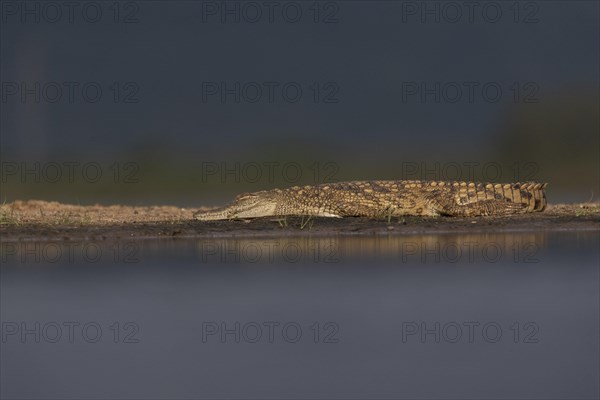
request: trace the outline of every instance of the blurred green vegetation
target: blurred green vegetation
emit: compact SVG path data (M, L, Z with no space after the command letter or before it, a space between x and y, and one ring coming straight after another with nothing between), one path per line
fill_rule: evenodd
M577 88L561 89L539 104L529 104L520 106L508 113L499 126L493 145L496 151L492 157L505 163L509 163L519 160L531 160L539 165L540 179L551 183L551 187L558 195L566 197L574 201L586 201L594 194L594 200L598 201L600 194L600 103L598 90L587 85Z
M25 167L32 170L33 160L2 159L2 178L0 193L2 201L34 199L53 200L77 204L116 203L143 205L165 203L187 206L222 203L240 192L335 181L363 179L436 179L491 180L504 182L534 180L548 182L551 201L584 202L593 195L596 201L600 193L600 118L598 92L584 87L560 92L548 97L556 100L511 106L498 115L498 122L492 132L484 132L480 141L450 146L452 137L430 146L425 135L418 137L399 134L387 143L371 143L369 136L345 140L303 135L274 135L251 138L240 146L183 150L165 143L148 141L134 148L116 149L115 153L94 161L102 170L102 177L94 182L83 175L82 166L90 161L76 155L56 157L53 163L80 162L70 182L66 166L62 168L62 178L53 182L40 170L36 181L35 173L22 174L6 169L9 164L25 162ZM41 169L49 164L41 162ZM49 167L47 175L54 175Z

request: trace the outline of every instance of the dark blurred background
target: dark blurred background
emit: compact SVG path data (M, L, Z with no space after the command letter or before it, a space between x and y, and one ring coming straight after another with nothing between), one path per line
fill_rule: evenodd
M2 200L29 199L57 200L72 203L169 203L183 206L218 203L241 191L350 179L418 179L537 180L550 182L550 201L585 201L600 194L599 61L599 3L594 1L478 2L472 8L461 2L316 1L277 2L270 6L263 2L155 1L78 3L70 8L61 3L1 1L0 77Z

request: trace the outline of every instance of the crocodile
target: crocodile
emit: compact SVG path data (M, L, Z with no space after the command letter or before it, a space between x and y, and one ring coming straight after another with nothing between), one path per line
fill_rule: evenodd
M229 205L208 211L199 211L194 214L194 218L204 221L238 219L279 216L358 217L377 218L403 216L455 216L462 217L485 216L498 216L543 211L547 205L545 191L547 183L526 182L522 183L488 183L451 181L381 180L330 183L308 186L277 189L241 194Z

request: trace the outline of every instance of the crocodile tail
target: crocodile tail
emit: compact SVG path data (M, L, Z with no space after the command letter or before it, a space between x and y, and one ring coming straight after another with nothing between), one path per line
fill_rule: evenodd
M547 202L545 190L548 184L546 183L526 182L524 183L518 183L512 184L508 191L504 190L504 195L506 199L515 203L521 203L524 207L524 212L541 212L546 208Z

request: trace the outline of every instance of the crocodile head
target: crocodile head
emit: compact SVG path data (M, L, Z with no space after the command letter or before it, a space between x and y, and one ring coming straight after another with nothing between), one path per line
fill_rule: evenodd
M194 218L205 221L215 220L238 219L255 218L276 215L277 199L275 193L268 191L262 191L260 192L239 194L230 205L205 212L201 211L194 214Z

